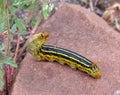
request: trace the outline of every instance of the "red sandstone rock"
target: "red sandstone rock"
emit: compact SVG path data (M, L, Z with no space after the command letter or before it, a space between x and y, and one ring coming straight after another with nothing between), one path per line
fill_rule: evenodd
M102 76L101 79L96 80L92 78L86 74L77 70L77 71L72 70L69 66L64 66L59 64L55 62L54 63L41 61L37 61L29 54L26 56L22 63L13 88L12 95L120 95L120 49L119 51L120 45L120 34L109 27L104 20L95 15L96 14L91 13L85 9L78 5L63 4L53 16L44 24L39 28L39 31L46 31L50 33L50 37L47 42L46 44L49 44L57 46L71 50L76 52L88 58L93 61L98 61L101 63L97 65L99 66L102 72Z

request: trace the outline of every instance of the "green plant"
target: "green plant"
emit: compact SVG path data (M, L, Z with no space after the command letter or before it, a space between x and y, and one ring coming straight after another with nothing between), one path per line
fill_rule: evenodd
M89 1L87 0L80 0L84 3L87 3Z
M16 62L10 57L9 57L2 53L2 52L5 48L5 46L4 45L0 45L0 88L2 89L4 85L4 78L3 80L4 72L4 68L3 70L4 65L9 65L16 68L17 66Z
M30 34L29 38L35 33L42 19L47 19L54 6L50 2L50 0L0 0L0 33L8 32L7 33L7 44L1 45L0 46L0 89L2 89L4 85L4 83L6 84L5 87L7 87L7 91L9 89L8 84L11 84L11 82L13 79L14 68L13 67L17 68L17 63L15 62L18 62L20 56L21 56L25 49L27 45L29 39L27 40L24 45L23 48L20 49L19 44L20 46L20 37L21 37L26 34L29 34L29 33L26 26L29 24L32 29L30 33ZM16 13L18 11L22 9L25 10L29 10L29 15L27 19L25 21L24 19L17 16ZM14 53L12 52L11 54L11 49L12 45L11 43L14 36L15 35L17 35L17 43L16 48ZM41 6L42 4L42 10L38 10L37 7ZM37 14L38 16L34 19L33 20L34 15L32 14ZM5 83L4 78L4 77L7 78L7 83Z

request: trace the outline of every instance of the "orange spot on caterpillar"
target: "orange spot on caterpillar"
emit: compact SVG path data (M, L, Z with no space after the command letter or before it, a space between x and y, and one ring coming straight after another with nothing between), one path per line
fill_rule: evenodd
M50 61L52 59L48 56L44 57L46 58L46 60Z
M88 73L91 73L91 70L88 69L88 71L87 69Z
M70 63L68 62L64 62L69 66L70 66Z
M44 56L43 55L39 55L40 57L40 59L44 59Z
M78 69L82 70L82 67L80 66L78 66Z
M60 62L60 59L58 58L54 59L58 62Z

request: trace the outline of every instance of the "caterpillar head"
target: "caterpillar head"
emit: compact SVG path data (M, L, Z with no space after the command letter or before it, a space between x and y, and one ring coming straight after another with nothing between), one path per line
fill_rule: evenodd
M101 72L98 66L96 64L99 62L95 62L92 64L93 65L89 67L91 68L85 68L88 70L86 70L88 74L95 78L96 79L101 78Z
M30 37L30 40L27 46L27 48L28 52L32 54L32 55L36 55L37 53L37 51L39 51L42 45L43 44L44 44L46 40L47 40L49 36L47 32L40 32L40 33L33 35L31 39Z
M34 36L30 39L30 43L35 43L33 44L40 43L41 44L42 42L42 44L46 41L49 36L50 35L46 32L39 32L38 34L32 35Z

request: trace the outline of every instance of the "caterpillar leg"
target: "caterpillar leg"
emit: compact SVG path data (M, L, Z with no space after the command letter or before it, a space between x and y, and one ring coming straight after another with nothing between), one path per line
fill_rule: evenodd
M71 64L70 66L73 70L77 70L77 68L75 64Z
M55 57L55 61L56 61L62 65L66 64L65 63L65 59L61 58Z
M34 55L37 60L45 60L44 55L42 54L38 54L40 55L36 54Z
M61 59L63 58L59 59L59 63L62 65L66 64L65 63L65 59Z
M45 59L46 60L50 62L56 61L55 60L52 56L48 55L44 55Z
M72 69L76 70L77 68L75 64L70 62L71 61L68 61L62 58L56 58L55 60L61 64L64 65L65 64L69 65Z
M70 66L73 70L77 70L77 68L76 64L73 63L68 61L68 62L65 63Z

